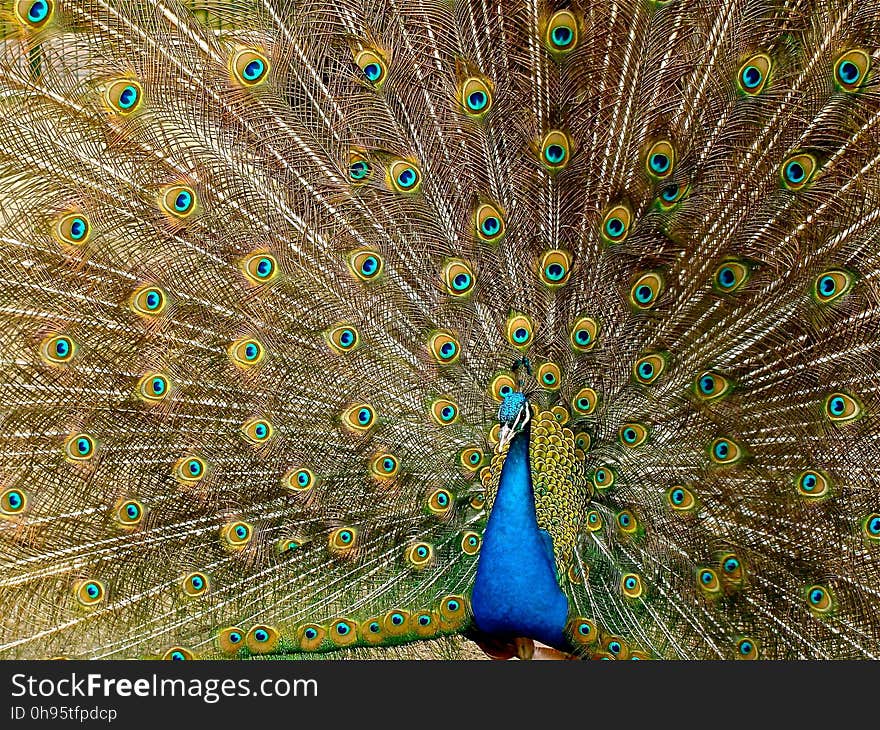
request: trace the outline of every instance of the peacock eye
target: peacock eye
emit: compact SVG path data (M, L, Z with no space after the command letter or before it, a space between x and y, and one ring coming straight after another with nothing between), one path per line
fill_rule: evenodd
M8 488L0 494L0 514L11 515L17 515L23 512L27 503L27 498L25 494L22 490L15 488Z
M742 448L735 442L731 439L725 438L715 438L709 446L711 460L717 464L726 465L733 464L741 460L744 455Z
M487 203L483 203L477 207L475 214L476 235L481 240L488 243L496 243L504 236L506 229L505 219L503 213L497 206Z
M574 350L578 352L584 352L588 351L594 347L599 330L599 326L595 319L588 317L581 317L575 321L571 328L569 339L571 345Z
M245 87L254 87L264 82L268 77L270 69L270 63L266 56L254 49L248 48L237 51L230 59L229 66L233 81Z
M758 645L756 641L747 637L743 637L737 641L736 647L737 649L737 658L742 659L757 659L758 655Z
M546 133L541 143L541 161L545 167L554 172L565 168L569 162L571 151L571 142L567 134L559 130L552 130Z
M858 419L862 414L862 408L859 402L852 396L846 393L837 392L831 394L826 398L824 407L827 418L833 422L840 423L852 421Z
M630 292L630 303L637 309L644 310L652 308L656 303L665 286L662 277L658 274L653 272L649 272L638 278L632 286Z
M94 579L87 579L77 583L74 590L76 599L84 606L91 607L103 601L106 594L105 588L102 582Z
M641 424L635 423L629 423L621 426L618 432L618 437L621 444L627 447L633 448L642 444L647 440L649 434L647 428Z
M460 87L460 101L466 113L475 117L479 117L487 113L491 108L493 101L492 91L488 83L483 79L476 77L468 77Z
M257 340L253 338L244 338L234 341L227 349L227 353L233 364L242 369L247 369L259 363L263 360L265 354L265 350L262 344Z
M642 384L647 385L651 384L657 380L666 369L667 359L665 355L659 353L646 355L640 358L634 363L633 374L636 381Z
M619 529L626 534L630 534L636 532L638 525L636 518L630 510L623 510L617 514L616 521Z
M220 533L222 539L227 547L235 549L240 549L250 542L253 532L253 527L248 523L241 521L237 521L226 524L222 527Z
M162 209L173 217L182 219L187 217L193 213L196 207L196 197L195 192L191 187L184 185L174 185L163 189L160 198L160 202Z
M671 142L667 140L659 140L652 145L647 154L645 160L645 169L649 176L658 180L669 177L673 172L675 161L675 151Z
M720 563L725 579L732 581L741 581L743 576L742 571L742 564L738 557L732 553L728 553L721 556Z
M445 262L442 271L442 277L444 284L445 293L450 296L460 298L467 297L474 289L476 282L475 276L472 268L467 262L461 259L450 259Z
M370 471L372 476L380 480L386 480L394 477L398 473L399 467L399 461L393 454L386 452L381 452L374 456L370 464Z
M375 280L380 277L384 269L384 260L378 252L370 249L359 249L349 254L348 259L348 264L349 268L356 278L363 282L370 282Z
M54 0L17 0L15 6L15 16L23 24L35 29L42 27L48 23L54 14L55 6Z
M592 480L595 488L601 491L610 489L614 484L616 477L614 470L607 466L599 466L593 473Z
M436 362L441 365L450 365L456 363L460 356L460 346L458 340L451 333L445 332L438 332L433 334L429 337L428 346L431 353Z
M73 246L81 246L87 242L91 233L91 225L88 218L82 214L78 213L71 213L59 217L55 222L53 228L53 232L56 239L65 244Z
M839 56L834 65L834 74L837 85L842 89L849 92L856 91L862 86L870 68L870 56L866 51L859 49L852 49Z
M534 325L530 318L524 315L514 313L509 316L506 326L506 336L511 345L520 349L526 349L532 342L534 331Z
M65 453L68 458L75 461L84 461L93 457L97 449L97 445L95 439L87 433L76 433L69 437L65 444Z
M539 277L543 284L552 289L562 286L568 282L570 276L572 260L571 255L566 251L555 249L545 252L542 256L539 262L538 267Z
M728 394L732 388L732 383L725 377L717 373L706 371L697 377L694 388L696 395L703 401L712 401L720 398Z
M574 617L570 620L568 632L576 645L590 645L596 642L599 637L599 632L594 622L588 619L580 617Z
M767 82L772 64L770 57L764 53L759 53L746 60L739 68L737 75L737 82L739 90L747 95L753 96L759 94L764 88Z
M621 203L612 207L604 216L601 226L601 234L604 240L608 243L619 243L625 240L628 234L632 221L632 213L628 205Z
M817 159L810 154L802 153L793 156L787 159L780 168L782 181L783 185L790 190L799 190L805 186L812 178L817 168Z
M587 528L592 532L599 531L603 525L603 521L599 512L595 510L590 510L586 516Z
M255 418L244 423L241 428L241 432L245 439L253 445L258 446L267 443L274 435L274 429L270 423L266 420L261 418Z
M380 88L386 79L387 73L387 67L385 59L377 50L369 49L365 49L358 53L355 58L355 62L360 69L364 77L370 85L376 88Z
M138 109L141 103L143 96L143 91L140 83L132 79L122 79L111 82L107 87L105 91L105 102L112 111L122 115L127 115L132 113Z
M207 575L201 572L194 572L185 575L182 581L182 587L184 594L190 597L198 597L205 594L209 588L209 583Z
M246 633L245 640L248 649L257 654L262 654L269 653L275 650L280 639L280 633L274 628L267 625L255 625Z
M841 269L832 269L822 273L816 278L814 286L814 295L816 300L821 304L827 304L836 301L851 291L856 278L850 273Z
M62 365L71 361L77 350L77 345L71 338L65 335L56 335L48 338L43 341L40 347L40 353L44 361L56 365Z
M873 542L880 541L880 513L871 513L862 520L861 524L864 537Z
M299 645L305 651L313 651L318 649L324 640L326 635L326 629L318 624L307 624L299 629Z
M120 503L115 512L115 517L121 527L131 528L135 526L143 520L144 510L142 504L136 500L127 500Z
M502 372L495 375L490 383L489 392L492 398L498 402L502 402L504 399L515 391L517 387L516 383L512 376L507 372Z
M283 486L294 491L307 491L313 487L316 479L314 474L310 469L304 468L300 468L292 470L286 474L282 481Z
M474 471L479 468L483 461L484 456L482 450L476 447L469 447L462 450L459 454L459 464L469 471Z
M434 547L428 543L420 542L408 546L405 551L405 557L408 563L414 568L419 569L423 569L431 563L434 555Z
M204 476L206 469L206 464L202 459L195 456L190 456L182 459L177 463L175 470L175 474L177 478L185 482L194 482L199 480Z
M455 402L447 398L438 398L432 402L430 410L432 418L438 425L445 426L456 422L459 415L459 407Z
M440 488L433 491L429 497L427 502L429 511L434 514L445 517L449 514L453 503L451 494L448 490Z
M571 403L573 410L579 415L589 415L595 411L598 401L598 394L593 388L583 387L572 398Z
M697 572L697 581L700 588L708 597L713 597L721 593L721 586L716 572L710 568L700 568Z
M560 10L553 14L548 22L544 40L547 47L552 53L559 55L571 52L576 46L578 42L578 28L577 21L573 13L567 10Z
M536 374L537 379L542 388L549 390L558 390L561 385L561 369L557 364L550 362L545 362L540 365Z
M589 433L584 431L580 432L575 435L575 444L577 448L584 452L590 451L591 443L591 437Z
M825 614L830 612L833 607L833 598L831 592L827 587L820 585L812 585L805 590L808 606L815 614Z
M641 579L637 574L629 573L622 576L620 584L621 590L625 596L632 599L641 597L643 591L643 587Z
M803 497L809 500L819 500L828 496L830 492L830 483L827 477L823 474L816 470L811 469L802 472L795 477L795 487L799 496Z
M328 538L328 546L332 554L341 557L352 554L357 543L357 531L352 527L339 527L330 532Z
M360 343L360 335L358 330L352 324L338 324L323 333L328 345L332 351L340 355L349 353L357 349Z
M691 490L683 486L672 486L666 493L666 498L669 505L674 512L687 512L693 510L696 505L696 500Z
M416 191L420 187L421 179L421 175L418 169L413 163L403 160L399 160L394 162L389 166L388 171L393 189L401 193L411 193Z
M464 553L468 555L474 555L478 553L481 545L481 538L477 533L468 531L463 534L461 542L461 548Z

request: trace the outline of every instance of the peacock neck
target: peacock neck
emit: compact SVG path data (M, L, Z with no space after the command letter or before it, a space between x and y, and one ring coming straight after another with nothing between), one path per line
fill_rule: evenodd
M500 637L529 637L557 647L565 647L563 632L568 616L568 602L558 584L551 537L547 532L540 529L537 522L529 458L530 429L528 425L512 439L502 469L498 490L484 533L472 597L475 624L481 632Z

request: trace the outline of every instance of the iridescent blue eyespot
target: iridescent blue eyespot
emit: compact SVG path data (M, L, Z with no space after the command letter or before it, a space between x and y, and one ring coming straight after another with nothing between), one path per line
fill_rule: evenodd
M481 223L481 230L483 234L489 237L493 237L501 230L501 222L497 217L489 215L484 218Z
M138 99L138 89L132 85L128 85L120 92L118 100L118 104L121 109L128 109L135 105Z
M130 503L126 506L126 513L129 518L133 520L137 519L140 514L140 510L136 504Z
M453 279L453 288L459 291L466 290L470 287L472 279L471 275L463 272L456 275Z
M243 73L244 76L247 80L252 81L259 79L265 71L265 65L261 59L255 58L248 63L245 67Z
M622 648L621 644L617 641L611 641L608 645L608 651L613 654L617 655L621 653Z
M619 217L610 217L605 224L605 230L608 236L612 238L616 238L622 235L625 228L624 222Z
M680 186L676 184L671 184L664 187L661 192L660 195L663 200L667 202L675 202L678 197L680 189Z
M192 195L187 191L180 191L175 199L174 206L176 211L181 212L185 212L192 206Z
M369 63L364 66L362 70L367 79L372 82L376 81L382 76L382 67L377 63Z
M545 273L548 279L552 281L559 281L565 276L565 269L560 263L553 263L545 268Z
M406 167L397 174L397 182L400 188L407 189L415 185L418 179L417 174L413 168L409 167Z
M317 630L311 627L305 629L303 634L306 639L310 640L314 640L318 634Z
M700 580L704 585L708 585L712 584L714 580L714 576L711 572L707 570L703 570L700 574Z
M14 511L19 509L22 505L24 501L23 497L21 493L13 490L14 491L9 491L6 495L6 497L9 507Z
M423 614L418 617L418 622L420 626L427 626L431 624L431 617Z
M753 89L759 86L763 77L761 71L756 67L752 65L748 65L741 71L741 81L743 86L748 89Z
M638 369L639 375L644 379L649 379L653 376L655 368L650 362L646 361L639 364Z
M739 645L739 652L743 655L748 655L752 652L753 644L747 640L743 640Z
M467 98L467 104L470 109L475 112L478 112L485 108L488 102L488 96L483 90L476 90L469 94Z
M455 354L457 349L455 343L451 342L445 342L440 348L440 354L444 359L448 359L452 358Z
M403 624L405 619L403 615L399 613L393 613L391 617L391 623L396 626L399 626Z
M371 171L369 163L366 160L360 159L352 163L349 167L349 178L355 181L360 181L366 179L369 175Z
M552 30L551 37L554 45L560 48L565 48L572 42L574 35L571 29L565 26L558 26Z
M846 405L844 399L839 396L835 396L828 402L828 408L831 414L837 416L842 415L846 409Z
M814 605L818 605L822 602L825 595L824 591L819 588L815 588L810 591L809 598L810 602Z
M88 232L88 223L82 218L77 217L72 219L69 225L69 237L75 241L81 240Z
M43 0L35 0L28 10L27 17L29 21L36 24L46 19L50 9L48 3Z
M733 573L740 567L740 563L738 559L734 557L730 557L725 560L723 564L723 568L726 573Z
M630 590L634 590L637 585L637 581L635 577L629 575L624 582L625 587Z
M851 61L843 61L838 68L838 72L841 79L843 81L847 84L853 84L858 81L861 75L861 72L856 64Z
M350 543L353 539L353 535L351 531L347 530L341 530L338 535L339 540L343 543Z
M652 300L653 296L653 290L648 285L642 285L637 287L635 292L637 300L641 303L648 303Z
M653 171L659 174L665 173L669 169L671 162L667 154L660 153L656 153L650 156L650 166Z
M380 623L376 621L371 621L368 626L369 633L380 633L381 629Z
M274 270L274 262L267 258L262 258L257 262L256 271L259 276L264 278L270 276Z
M264 643L269 639L269 635L267 631L263 629L257 629L254 633L254 638L257 642Z
M233 631L228 633L227 638L230 643L235 644L240 643L243 639L242 635L238 632Z
M829 297L835 293L837 289L837 284L834 277L826 275L819 278L818 286L820 293L824 296Z
M730 445L727 441L723 440L719 440L714 447L713 453L719 460L723 460L727 458L730 452Z
M364 257L361 263L361 272L366 276L372 275L377 269L379 264L377 258L371 255Z
M546 147L544 152L546 160L553 165L558 165L566 158L566 150L562 145L556 144L551 144Z
M806 176L806 172L802 164L797 161L790 161L785 168L785 174L786 178L790 183L795 184L802 182Z
M685 500L685 493L683 489L679 488L676 488L672 490L670 497L673 503L677 505L683 504Z
M372 418L372 414L370 410L366 408L362 408L358 410L357 418L360 424L365 425L369 423Z
M205 586L204 581L201 577L196 575L191 577L190 581L191 587L197 591L201 590Z

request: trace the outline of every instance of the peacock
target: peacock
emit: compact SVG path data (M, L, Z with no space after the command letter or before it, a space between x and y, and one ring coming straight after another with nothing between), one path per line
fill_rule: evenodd
M880 635L880 2L868 0L2 0L0 21L0 658L263 659L417 657L660 659L879 658Z

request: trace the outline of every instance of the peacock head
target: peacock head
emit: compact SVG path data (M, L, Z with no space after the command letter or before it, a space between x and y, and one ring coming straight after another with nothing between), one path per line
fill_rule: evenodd
M531 410L527 396L522 389L521 379L517 390L512 390L504 396L498 412L498 419L500 424L499 439L499 450L503 450L515 435L523 431L531 419ZM531 367L529 361L524 358L515 362L512 369L515 373L521 368L531 374Z

